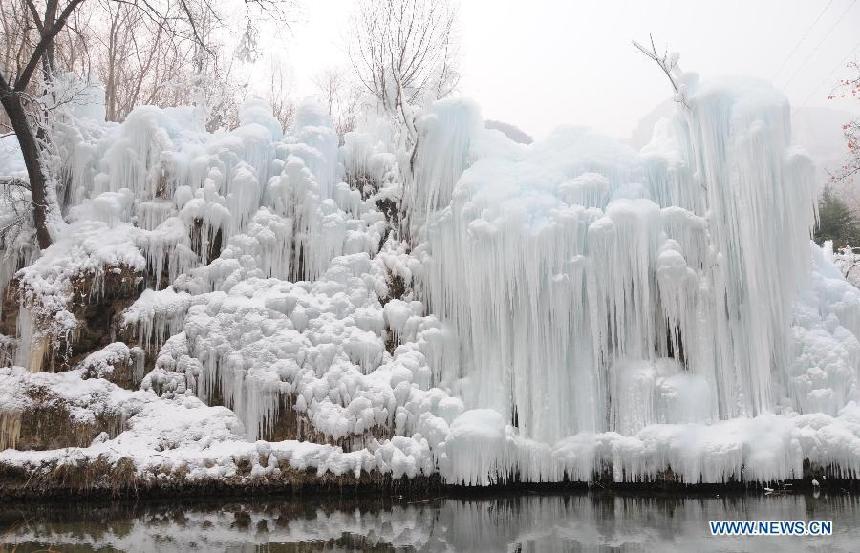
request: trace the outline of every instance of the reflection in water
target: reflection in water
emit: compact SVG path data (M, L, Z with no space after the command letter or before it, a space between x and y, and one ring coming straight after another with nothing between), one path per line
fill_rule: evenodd
M860 501L850 496L791 496L708 498L651 498L580 494L576 495L530 495L484 499L442 499L418 502L369 500L297 500L293 499L222 503L207 502L44 505L0 505L0 552L67 551L177 551L294 552L339 551L494 552L725 551L787 552L794 551L856 551L860 540ZM707 521L720 519L743 520L833 520L833 537L758 537L742 538L710 537Z

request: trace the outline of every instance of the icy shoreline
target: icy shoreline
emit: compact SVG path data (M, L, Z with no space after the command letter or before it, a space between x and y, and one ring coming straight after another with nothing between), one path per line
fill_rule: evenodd
M96 501L106 499L158 500L281 497L364 497L419 501L447 498L471 498L594 491L634 496L675 498L756 493L785 495L823 491L840 494L860 492L860 478L829 478L822 476L828 472L820 467L811 467L804 478L779 480L771 482L730 481L717 483L682 483L671 477L635 482L618 482L610 480L543 482L526 482L515 480L484 486L470 486L443 483L438 476L395 479L388 475L362 473L358 479L351 475L318 477L312 469L292 474L292 479L240 481L217 479L188 482L164 478L157 481L127 480L117 486L113 471L105 470L103 466L85 467L82 473L89 479L77 484L70 477L73 473L65 473L66 480L56 481L46 478L38 478L0 463L0 499L31 502L74 500ZM820 485L812 485L813 477Z

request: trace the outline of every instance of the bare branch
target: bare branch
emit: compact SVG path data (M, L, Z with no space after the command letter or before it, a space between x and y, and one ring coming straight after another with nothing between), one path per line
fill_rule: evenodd
M635 48L647 57L657 63L669 80L675 93L675 99L689 109L686 99L682 94L682 91L677 82L673 72L677 67L677 56L670 56L665 49L661 56L658 52L652 35L649 35L651 45L650 49L634 40L632 42Z
M434 100L451 93L456 83L456 53L453 47L453 32L456 20L456 11L443 0L361 0L354 20L352 38L348 51L355 75L360 86L376 98L382 108L402 123L406 130L410 145L415 145L417 135L412 106L426 100Z
M24 90L30 82L33 72L52 43L55 37L64 26L69 17L72 13L84 0L70 0L66 7L60 14L52 26L47 32L43 32L39 41L31 56L30 60L23 71L17 78L14 85L14 90L20 92Z

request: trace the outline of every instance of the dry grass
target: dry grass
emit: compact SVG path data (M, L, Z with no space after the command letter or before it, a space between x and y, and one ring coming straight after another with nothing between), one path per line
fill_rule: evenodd
M240 495L264 493L359 495L402 495L406 497L422 497L442 486L439 477L421 477L410 480L405 478L398 479L376 472L362 472L357 478L353 473L338 475L327 473L321 476L311 469L302 471L292 468L286 460L279 463L280 475L250 477L251 462L246 459L234 458L239 469L233 478L189 479L188 468L170 469L161 467L142 473L137 470L132 459L125 457L113 462L104 455L91 459L56 459L37 467L22 467L0 462L0 499L52 499L67 498L168 497L182 495L204 497L212 495Z

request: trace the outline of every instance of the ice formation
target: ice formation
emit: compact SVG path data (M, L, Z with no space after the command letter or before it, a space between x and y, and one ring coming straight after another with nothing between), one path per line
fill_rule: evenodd
M439 100L418 120L418 151L400 152L385 122L371 121L339 140L319 105L302 105L293 128L283 131L258 100L243 107L237 129L206 134L192 109L139 107L121 125L88 126L67 160L71 181L63 236L37 259L17 259L0 271L4 286L14 277L20 302L17 336L4 338L4 350L17 349L7 362L37 370L49 346L74 337L79 274L90 274L91 298L103 293L104 275L122 269L143 291L119 316L119 341L81 360L74 372L80 380L110 378L116 363L134 364L140 391L112 391L129 429L74 453L82 459L130 456L141 475L152 469L158 436L171 435L170 467L188 466L190 478L226 478L238 458L255 459L254 477L272 478L281 461L340 474L368 471L413 477L440 473L447 482L484 485L514 478L530 481L603 478L630 480L657 478L668 469L686 482L801 478L806 460L848 475L860 468L860 418L857 383L860 366L860 292L844 280L829 255L809 242L816 195L811 162L791 142L786 98L763 82L732 80L691 82L687 104L657 126L652 142L639 152L584 128L561 128L545 140L522 145L483 125L477 105L462 99ZM32 467L59 454L7 450L0 461ZM26 379L22 369L7 369L10 390ZM301 441L265 442L285 428ZM18 412L0 401L0 412Z

